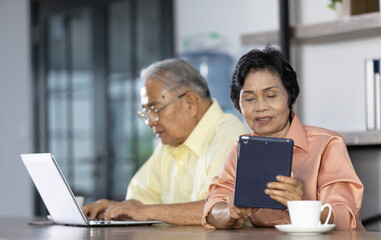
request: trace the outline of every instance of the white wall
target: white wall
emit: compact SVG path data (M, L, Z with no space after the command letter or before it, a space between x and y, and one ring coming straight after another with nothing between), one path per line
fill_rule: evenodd
M175 33L176 53L184 53L183 43L185 39L208 33L215 32L219 33L222 39L222 43L219 50L229 53L235 60L248 51L246 47L241 45L240 40L240 36L245 33L272 30L277 28L279 20L278 7L278 1L272 0L268 1L254 0L191 0L175 0Z
M381 35L377 37L358 38L335 41L303 43L297 47L296 52L298 58L294 64L299 75L299 80L303 88L299 99L302 103L299 109L302 114L302 118L305 124L315 125L320 126L338 131L365 131L366 127L365 120L364 60L368 58L381 57ZM327 9L327 1L297 0L302 3L300 18L298 24L307 24L337 20L337 16L332 11Z
M20 158L20 153L30 152L32 148L31 125L31 91L29 22L29 0L0 0L0 113L0 191L1 195L0 200L0 216L31 216L33 212L33 190L30 178L24 167Z

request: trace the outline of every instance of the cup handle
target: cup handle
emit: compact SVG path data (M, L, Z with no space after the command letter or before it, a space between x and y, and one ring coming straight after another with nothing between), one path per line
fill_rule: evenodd
M328 203L324 204L321 208L321 213L324 209L324 208L328 207L329 209L328 215L324 224L324 225L327 224L328 224L328 222L331 216L332 210L332 208L330 204Z

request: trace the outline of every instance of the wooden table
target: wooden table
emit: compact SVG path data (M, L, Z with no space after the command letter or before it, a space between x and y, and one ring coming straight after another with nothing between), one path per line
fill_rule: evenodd
M368 239L381 239L381 232L366 232L334 231L318 235L288 235L279 231L274 228L256 228L248 227L236 230L223 230L209 231L201 226L175 226L167 224L155 224L151 226L108 227L78 227L54 225L29 225L28 223L34 219L12 217L8 218L0 217L0 239L23 239L52 239L50 240L63 239L71 240L80 239L110 239L114 240L123 239L125 240L130 239L144 240L148 239L159 240L163 239L170 240L240 240L249 239L253 240L258 239L265 240L269 239L284 240L303 240L307 239L318 240L322 239L347 240L351 239L355 240Z

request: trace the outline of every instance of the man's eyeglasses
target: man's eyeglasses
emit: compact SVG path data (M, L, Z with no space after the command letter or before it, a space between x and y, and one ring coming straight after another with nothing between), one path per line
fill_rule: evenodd
M148 126L148 124L150 120L156 122L160 121L159 120L159 112L169 105L177 101L187 94L187 92L185 92L166 104L156 109L152 108L154 107L152 106L148 109L143 109L137 112L137 114Z

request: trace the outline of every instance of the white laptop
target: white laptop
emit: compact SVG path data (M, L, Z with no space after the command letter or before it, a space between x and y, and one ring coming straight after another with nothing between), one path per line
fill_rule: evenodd
M148 224L159 223L161 221L136 221L132 220L124 221L117 221L87 220L77 203L74 196L66 180L52 154L48 153L40 153L38 154L22 154L21 157L35 185L49 212L50 216L54 223L67 225L90 226L126 225Z

